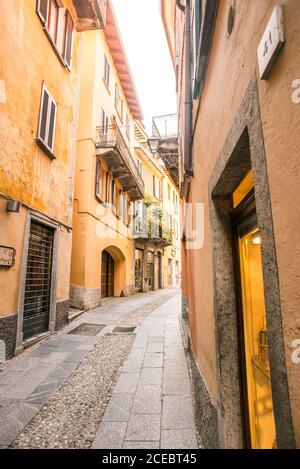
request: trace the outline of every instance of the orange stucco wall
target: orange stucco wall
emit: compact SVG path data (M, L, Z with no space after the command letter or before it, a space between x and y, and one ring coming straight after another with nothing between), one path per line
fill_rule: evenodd
M218 402L215 341L213 307L213 288L211 235L208 204L208 182L251 78L256 73L258 80L261 115L265 144L279 274L282 313L289 386L294 426L298 445L300 445L300 404L298 391L300 384L299 365L293 364L291 358L293 340L299 338L299 314L300 306L299 283L299 265L300 255L299 232L300 227L299 218L300 195L299 191L300 113L300 104L292 103L292 82L300 77L299 30L300 4L299 0L284 0L280 2L269 0L236 1L236 13L235 24L231 37L227 33L227 20L229 8L232 2L228 0L221 0L219 7L209 65L198 118L195 124L194 155L194 178L189 201L205 203L205 243L203 249L187 252L187 260L184 289L189 292L190 306L190 322L193 343L199 366L214 401ZM260 81L258 74L257 49L274 7L277 3L284 4L286 37L286 43L267 81ZM198 103L194 101L194 122Z
M70 259L72 234L67 229L72 223L73 178L76 142L76 134L79 97L80 34L74 32L73 59L71 72L61 64L46 35L36 12L36 1L0 0L0 83L0 194L16 199L24 204L19 214L10 214L5 211L6 202L0 202L0 245L16 247L16 265L8 270L0 270L0 286L1 296L0 315L15 313L17 308L27 208L33 209L66 226L59 229L58 244L57 301L68 299L69 294ZM54 149L55 160L51 160L36 144L43 81L58 105ZM73 13L72 1L66 0L62 3Z

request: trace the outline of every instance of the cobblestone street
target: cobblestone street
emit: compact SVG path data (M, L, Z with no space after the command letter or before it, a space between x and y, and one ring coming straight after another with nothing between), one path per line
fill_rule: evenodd
M102 307L85 313L61 331L7 363L5 370L0 373L0 447L20 448L196 448L197 444L189 374L181 336L179 317L181 299L178 290L164 290L159 292L140 294L127 298L116 298L105 301ZM135 327L134 332L127 332L127 327ZM73 333L80 326L79 334Z

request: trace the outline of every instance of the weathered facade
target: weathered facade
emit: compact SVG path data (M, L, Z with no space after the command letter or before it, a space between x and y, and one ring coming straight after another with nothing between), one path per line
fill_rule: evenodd
M189 203L194 209L194 226L184 226L182 246L183 280L183 316L188 318L191 351L194 361L194 378L198 425L206 447L242 448L291 448L300 445L299 369L297 347L299 333L298 314L300 303L298 284L299 244L299 152L300 120L299 104L300 36L299 32L300 4L295 0L273 1L218 0L176 2L162 0L162 13L177 76L179 125L180 175L182 214L188 222Z
M14 0L9 2L1 1L0 102L0 285L0 339L5 341L7 359L19 352L34 340L60 327L67 322L69 307L69 287L72 233L73 178L76 147L76 134L79 100L79 70L81 62L81 38L78 30L83 31L91 27L100 27L102 20L99 2L86 2L87 10L77 1L30 0L25 2Z

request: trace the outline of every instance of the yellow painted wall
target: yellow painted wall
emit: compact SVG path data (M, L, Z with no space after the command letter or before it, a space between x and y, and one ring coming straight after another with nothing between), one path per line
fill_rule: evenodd
M181 279L181 252L180 229L180 225L179 204L180 200L179 197L179 193L176 187L166 173L163 179L163 206L167 214L171 215L173 219L177 220L178 228L178 238L175 237L175 233L173 233L173 241L172 246L170 246L165 249L165 253L163 257L163 267L164 285L167 286L169 282L168 263L168 259L172 259L173 268L175 271L175 266L176 260L179 264L179 284ZM176 193L178 202L177 207L177 213L175 209L175 205L173 202L173 195L174 191ZM168 195L168 186L170 187L171 199L169 201ZM176 253L174 258L173 252Z
M115 295L119 296L122 290L126 295L134 285L133 270L133 246L131 230L123 221L117 218L110 207L106 208L95 198L96 159L95 149L96 127L102 125L102 108L108 116L110 125L114 117L119 126L126 141L133 154L134 146L134 122L125 98L103 31L90 31L82 34L83 52L83 63L81 73L80 109L75 175L74 210L74 228L72 254L71 285L88 289L96 289L101 287L101 253L106 247L115 259ZM125 129L125 119L123 124L115 106L115 83L119 86L120 96L124 103L124 109L130 120L130 141L127 137ZM104 81L104 53L110 63L110 84L108 89ZM103 199L104 201L106 163L102 159L103 181ZM116 190L122 189L121 184L116 180Z

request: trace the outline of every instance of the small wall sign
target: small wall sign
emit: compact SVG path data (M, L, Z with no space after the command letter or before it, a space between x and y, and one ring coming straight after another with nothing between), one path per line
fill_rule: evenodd
M285 41L283 7L278 5L274 9L271 17L268 24L258 48L258 57L260 77L262 79L267 79L274 64L277 59L280 52L283 47Z
M13 248L4 246L0 246L0 267L8 268L13 266L15 262L15 258L16 250Z

